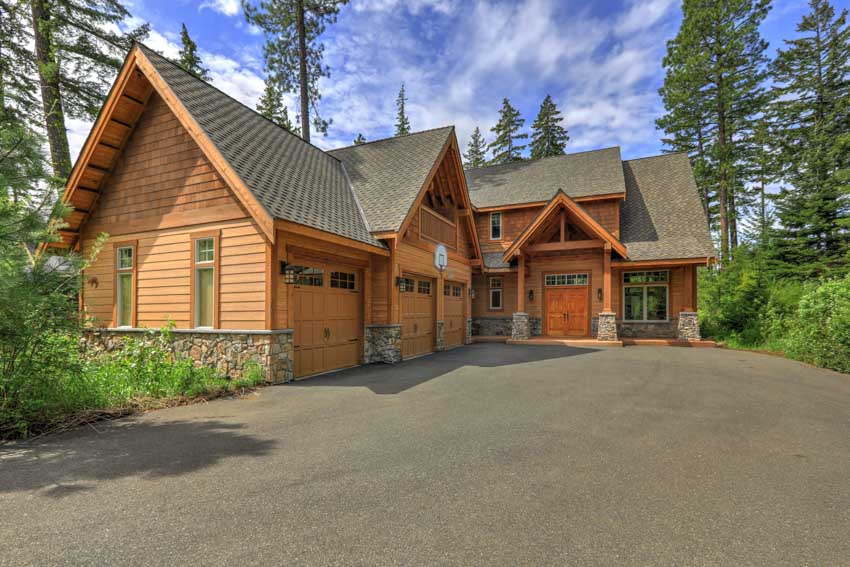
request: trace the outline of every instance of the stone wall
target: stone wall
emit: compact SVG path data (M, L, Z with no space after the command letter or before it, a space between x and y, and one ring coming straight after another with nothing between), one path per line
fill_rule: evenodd
M365 363L386 363L391 364L400 362L402 358L402 333L400 324L391 324L389 325L367 325L365 329L364 354Z
M472 318L472 334L475 336L503 336L510 337L512 333L513 322L512 317L486 318Z
M597 320L597 334L596 336L599 341L618 341L618 330L616 322L616 314L612 312L603 312L605 311L599 313Z
M542 318L529 317L528 323L529 327L530 336L542 336L543 330Z
M444 333L444 321L439 321L439 319L436 323L436 337L435 341L436 351L444 351L446 347L445 348Z
M465 331L464 344L472 344L473 328L473 319L466 319Z
M622 321L618 322L618 331L621 338L666 338L675 339L677 336L677 331L678 319L672 319L668 322L658 322L648 323L626 322Z
M688 341L695 340L700 340L701 338L698 316L697 312L680 312L677 327L677 336L678 340Z
M530 338L529 317L527 313L521 312L515 312L513 315L512 333L511 338L514 340L526 340Z
M197 366L208 366L231 378L240 378L249 362L255 361L263 371L267 382L280 383L292 380L294 355L293 334L291 329L268 331L185 330L171 330L170 350L177 356L186 356L194 360ZM91 329L84 332L84 341L90 349L109 352L120 347L128 336L151 343L158 341L161 335L158 331L149 329Z

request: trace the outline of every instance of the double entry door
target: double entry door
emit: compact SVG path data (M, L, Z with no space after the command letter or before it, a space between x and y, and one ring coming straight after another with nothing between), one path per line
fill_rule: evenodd
M588 322L588 286L571 286L569 287L546 287L546 333L551 336L559 336L581 337L589 335Z

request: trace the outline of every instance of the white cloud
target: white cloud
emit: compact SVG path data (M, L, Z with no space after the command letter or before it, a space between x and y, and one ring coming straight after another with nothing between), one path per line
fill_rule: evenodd
M207 0L200 5L199 9L209 9L227 16L235 16L241 12L241 4L239 0Z

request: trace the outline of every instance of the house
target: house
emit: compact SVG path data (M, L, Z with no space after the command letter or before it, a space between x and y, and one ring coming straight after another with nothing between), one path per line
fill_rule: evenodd
M126 336L174 322L174 348L236 376L250 359L260 362L270 380L281 381L375 361L388 363L470 343L474 332L523 339L538 335L596 337L605 341L628 335L697 338L695 267L707 263L714 253L688 159L679 154L623 162L616 148L464 172L454 128L447 127L330 151L312 146L138 43L130 51L68 181L63 198L74 207L58 246L90 252L103 232L109 239L84 274L80 303L92 323L91 341L107 349ZM444 270L435 266L435 250L440 243L447 249Z

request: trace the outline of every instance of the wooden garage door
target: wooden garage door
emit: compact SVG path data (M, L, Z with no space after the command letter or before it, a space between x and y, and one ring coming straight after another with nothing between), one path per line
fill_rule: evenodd
M443 337L446 348L449 348L462 345L465 332L464 301L464 285L458 282L447 282L444 286L444 318Z
M337 266L317 264L307 268L297 277L294 294L295 314L295 376L301 377L360 364L362 348L362 288L359 272L353 269Z
M434 351L435 341L435 291L432 279L413 276L405 276L400 287L401 295L402 319L402 357L406 358Z

